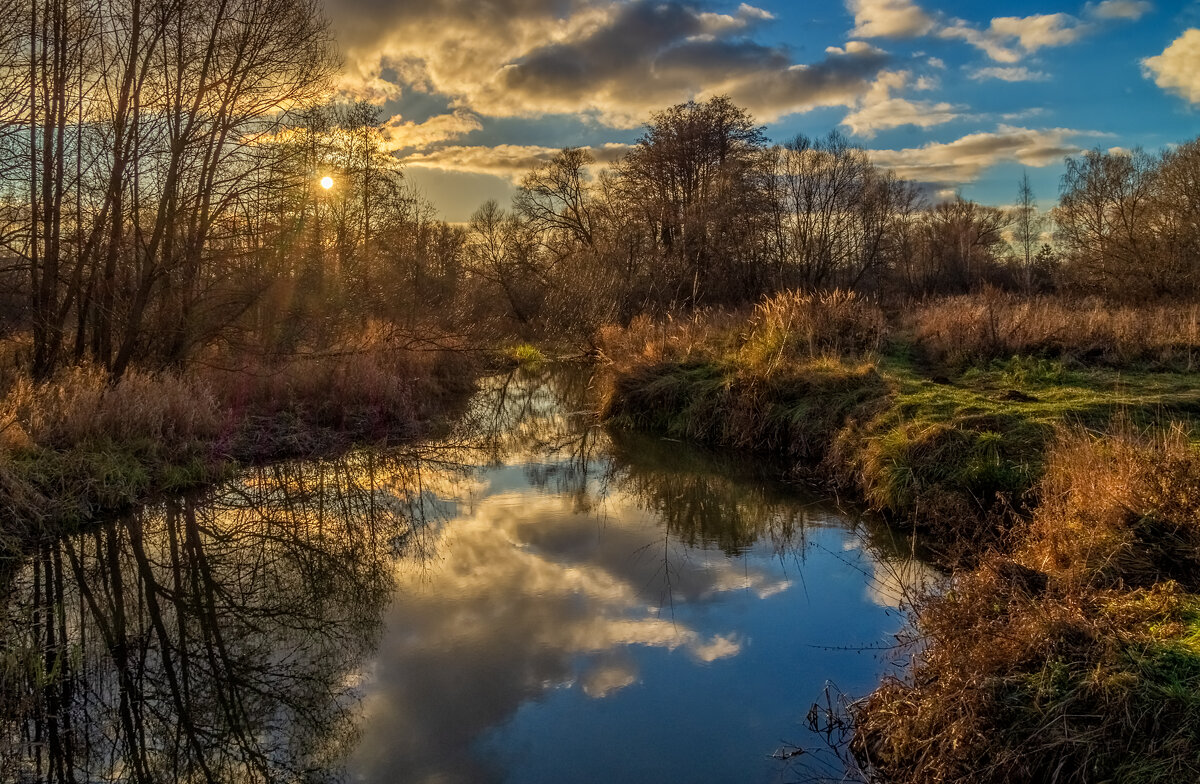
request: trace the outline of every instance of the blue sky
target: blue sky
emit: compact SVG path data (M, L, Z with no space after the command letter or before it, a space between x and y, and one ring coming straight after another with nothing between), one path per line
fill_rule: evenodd
M837 129L901 175L926 183L932 194L955 193L996 205L1013 201L1020 172L1027 170L1042 205L1055 202L1063 157L1091 147L1156 149L1195 137L1200 129L1200 1L1100 0L1072 4L1047 2L974 3L903 0L845 0L845 4L767 0L752 3L640 0L326 0L346 66L342 90L378 102L388 120L384 133L413 180L449 220L461 221L488 197L506 201L521 173L563 146L589 146L601 162L614 160L638 137L649 113L677 102L726 93L753 112L775 142Z

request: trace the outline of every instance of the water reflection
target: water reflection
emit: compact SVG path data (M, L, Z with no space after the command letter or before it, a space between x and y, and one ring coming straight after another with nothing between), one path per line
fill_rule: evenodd
M784 735L804 741L803 715L829 675L860 694L876 682L883 664L867 656L855 663L837 646L878 644L901 623L890 611L916 568L876 532L852 528L838 512L772 480L777 468L642 436L606 433L594 419L588 373L551 370L489 378L452 436L417 450L355 453L336 460L287 463L251 471L203 497L173 500L79 536L43 543L13 580L7 599L0 709L4 719L0 769L28 781L280 781L451 782L581 780L775 780L789 772L767 757Z
M316 780L343 755L355 736L352 707L358 664L375 645L381 614L394 588L393 558L419 544L412 510L424 502L418 469L410 460L365 454L334 461L282 464L246 472L239 480L206 497L172 500L82 535L44 543L14 580L6 607L2 693L5 721L0 769L28 781L249 781Z

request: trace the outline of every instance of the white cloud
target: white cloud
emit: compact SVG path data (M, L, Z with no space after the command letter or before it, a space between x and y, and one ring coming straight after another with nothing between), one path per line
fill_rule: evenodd
M920 182L951 186L974 181L988 168L1003 162L1016 162L1026 166L1041 167L1057 164L1066 156L1080 153L1081 147L1071 139L1087 136L1099 136L1103 134L1060 128L1036 130L1002 125L995 131L969 134L949 143L931 143L922 147L897 150L872 150L868 152L875 162L896 172L898 176Z
M959 118L962 107L943 102L913 101L891 96L892 91L902 89L907 85L910 75L907 71L883 72L855 110L845 117L842 123L858 136L871 138L880 130L908 125L925 128L945 123Z
M981 31L962 20L954 20L953 22L939 29L936 34L941 38L962 40L984 52L994 61L1006 63L1015 63L1021 59L1021 54L1008 46L1002 41L985 31Z
M1093 18L1105 20L1127 20L1136 21L1153 9L1152 3L1147 0L1104 0L1098 4L1090 3L1086 6L1086 13Z
M934 26L935 21L918 6L910 0L847 0L847 8L854 14L855 26L850 34L863 37L908 38L921 36L929 32Z
M1191 103L1200 105L1200 29L1190 28L1176 39L1159 55L1142 60L1144 72L1148 78L1153 78L1157 86L1165 90L1175 93Z
M391 0L335 0L328 5L347 65L343 90L378 101L407 91L442 96L452 108L466 110L481 118L585 114L611 127L637 127L652 110L704 95L729 94L767 121L822 106L851 106L864 93L887 60L886 52L856 41L812 63L795 63L786 47L759 44L751 33L774 18L772 13L745 2L729 13L709 10L710 3L679 0L495 0L485 4L456 0L396 3Z
M979 81L989 79L996 79L1011 82L1044 81L1048 79L1050 75L1040 71L1032 71L1028 68L1023 66L1013 67L988 67L978 68L970 73L970 78Z
M1057 13L1020 17L1002 17L992 19L989 29L990 34L1002 40L1015 39L1026 52L1033 52L1041 48L1060 46L1071 43L1079 39L1089 28L1073 16L1063 13Z
M846 0L848 10L854 15L855 23L853 34L865 37L911 38L929 34L945 39L963 41L979 49L994 61L1004 63L1019 63L1024 55L1045 48L1070 44L1096 29L1097 25L1066 13L1036 14L1024 17L1010 16L992 18L986 27L940 13L931 15L911 0ZM1136 20L1150 10L1151 4L1142 0L1104 0L1098 4L1088 3L1082 12L1091 20ZM931 58L930 65L942 67L942 61Z

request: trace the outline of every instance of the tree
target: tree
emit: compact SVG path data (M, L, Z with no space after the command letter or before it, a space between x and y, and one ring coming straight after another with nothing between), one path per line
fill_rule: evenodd
M292 111L320 98L333 65L328 28L313 0L110 0L28 0L5 19L24 36L0 36L0 92L20 85L5 107L21 107L0 132L0 144L24 164L20 170L0 169L5 188L21 194L22 207L6 203L9 221L0 239L23 268L34 345L33 372L44 377L71 352L77 359L89 355L119 375L134 359L163 363L182 362L196 346L242 314L259 285L247 284L258 242L256 213L269 194L283 185L265 175L276 170L271 140Z
M1059 243L1062 247L1077 285L1122 297L1160 296L1171 291L1171 282L1159 260L1150 221L1155 163L1151 156L1139 149L1129 153L1093 149L1078 157L1068 157L1062 181L1059 206L1053 211Z
M1018 194L1013 223L1014 243L1018 256L1022 262L1022 275L1024 288L1027 292L1032 290L1035 262L1038 255L1038 248L1041 244L1041 233L1045 223L1044 218L1039 212L1027 172L1023 172L1018 188Z
M653 114L644 134L618 167L625 182L627 195L649 222L664 260L679 266L681 297L695 306L707 298L737 298L745 296L745 281L740 274L754 269L737 256L751 248L756 222L768 212L762 196L761 159L767 145L763 131L746 111L734 105L727 96L717 96L703 103L690 101Z
M514 209L528 222L535 231L563 235L569 241L579 246L591 248L595 247L595 231L591 208L591 186L587 168L596 163L591 153L584 149L567 147L563 149L548 163L534 168L523 179L514 200Z
M466 267L471 274L488 283L503 295L512 316L522 325L528 325L535 315L545 277L535 235L518 215L506 211L493 200L488 200L473 214L469 224L464 255Z

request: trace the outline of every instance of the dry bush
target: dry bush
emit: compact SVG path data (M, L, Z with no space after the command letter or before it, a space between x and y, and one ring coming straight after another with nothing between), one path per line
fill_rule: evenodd
M920 304L908 317L915 342L930 359L956 365L1028 354L1118 365L1141 363L1191 370L1200 358L1200 305L1115 306L1098 300L1072 300L1047 296L1029 297L988 290L981 293L948 298Z
M743 350L743 356L750 366L769 370L777 367L822 357L859 357L878 351L886 333L886 322L881 309L853 292L836 290L824 293L783 292L765 299L756 307L750 322L750 330Z

